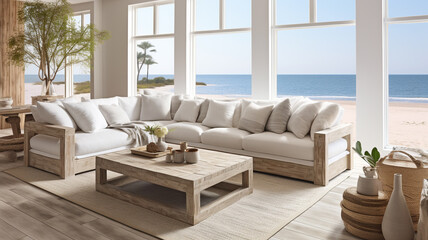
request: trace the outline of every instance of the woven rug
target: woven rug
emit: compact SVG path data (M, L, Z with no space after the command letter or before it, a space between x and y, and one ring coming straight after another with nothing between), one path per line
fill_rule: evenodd
M5 171L5 172L39 188L126 225L133 228L163 239L267 239L272 236L283 227L318 201L330 190L351 175L349 171L343 173L334 179L325 187L302 181L260 173L254 173L254 192L228 207L215 214L197 225L193 226L187 224L106 195L95 191L95 171L89 172L68 178L64 180L47 172L27 167L19 167ZM164 188L151 184L144 183L128 187L134 191L140 191L163 200L167 199L178 204L185 200L183 196L171 190L166 192ZM204 199L208 199L214 196L207 193ZM109 178L118 176L109 172Z

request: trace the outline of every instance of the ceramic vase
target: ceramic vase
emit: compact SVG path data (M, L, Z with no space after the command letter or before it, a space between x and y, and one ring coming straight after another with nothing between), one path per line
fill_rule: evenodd
M168 144L161 140L163 139L158 137L158 140L156 144L158 148L159 153L160 152L163 152L167 150L168 146Z
M418 230L416 239L419 240L424 240L428 239L428 179L424 179L424 186L422 190L421 196L420 215L418 226Z
M382 223L382 232L385 240L414 240L414 232L412 219L406 203L402 188L402 175L395 173L394 176L394 187L391 195L386 209L384 215Z

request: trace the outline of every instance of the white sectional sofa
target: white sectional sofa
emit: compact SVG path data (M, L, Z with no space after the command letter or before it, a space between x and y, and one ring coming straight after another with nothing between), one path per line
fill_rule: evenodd
M159 106L154 106L151 110L147 102L154 92L146 91L147 95L136 97L119 97L91 100L87 100L96 108L108 105L119 106L131 121L141 121L148 124L156 124L168 127L171 131L166 137L166 142L175 143L185 141L192 146L254 157L254 170L289 177L310 181L320 185L326 185L330 179L336 176L346 169L352 169L351 138L352 126L348 124L340 124L341 113L336 112L328 124L323 119L321 126L329 125L327 129L319 129L310 136L310 132L300 137L288 130L283 133L277 133L266 130L254 133L245 129L260 125L250 119L246 127L242 119L252 115L248 112L258 108L270 108L272 112L284 98L273 101L224 100L235 104L229 127L211 127L217 125L222 125L221 121L213 120L215 125L204 120L202 115L206 114L205 118L213 117L214 107L211 100L198 99L192 101L191 97L164 95L169 103L168 115L162 119L152 119L151 115L159 115ZM91 131L82 131L82 117L90 118L95 110L75 113L69 106L68 99L63 102L51 103L32 107L34 117L37 122L27 122L25 128L25 159L26 165L45 170L58 175L63 178L87 171L95 169L95 156L129 148L133 142L126 132L116 129L106 128L108 121L92 122L93 127L98 124L98 129ZM294 119L293 114L299 114L305 104L316 104L302 97L291 97L289 109L291 116L283 122L288 126L292 118L298 127L306 121L302 118ZM196 120L193 113L183 113L184 106L183 101L187 104L196 104L198 113ZM309 123L313 129L317 117L326 116L321 105L317 105L317 114ZM69 116L75 122L59 125L65 121L58 116L62 114ZM181 118L192 118L192 122L181 120L177 122L179 109ZM245 104L250 105L252 110L243 110ZM216 117L223 117L221 112L215 112ZM273 114L269 113L268 117L267 123ZM105 118L111 121L110 117L104 114ZM70 104L78 107L78 103ZM53 117L47 118L50 113Z

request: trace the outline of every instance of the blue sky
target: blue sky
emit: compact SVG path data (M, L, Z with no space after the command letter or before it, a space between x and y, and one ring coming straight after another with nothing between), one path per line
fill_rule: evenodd
M346 27L337 27L291 30L286 30L278 32L278 74L355 74L355 26ZM251 32L241 33L210 35L200 35L196 37L196 74L251 74ZM388 35L389 61L388 65L390 73L411 73L415 74L428 73L428 23L417 23L415 24L398 24L390 25ZM355 20L355 0L317 0L317 21ZM305 23L309 21L309 0L277 0L277 24ZM225 0L225 28L251 27L251 0ZM154 39L149 41L156 46L157 52L152 54L158 64L151 66L150 74L174 74L174 39ZM218 1L212 0L196 0L196 30L207 30L218 29L219 9ZM397 17L428 14L428 0L389 0L389 17ZM159 33L173 33L174 11L173 4L159 6ZM152 34L152 8L138 10L138 24L137 30L139 34ZM26 73L35 73L35 68L28 68ZM74 72L86 74L84 70L77 68Z

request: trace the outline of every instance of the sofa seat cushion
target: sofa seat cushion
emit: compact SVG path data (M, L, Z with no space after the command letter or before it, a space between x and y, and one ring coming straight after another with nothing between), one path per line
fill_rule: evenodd
M170 120L164 120L162 121L142 121L146 124L150 126L158 125L162 126L166 126L171 124L176 123L176 121Z
M264 133L254 134L244 137L243 142L243 149L249 151L277 155L297 159L312 161L314 160L314 141L311 140L310 136L306 136L303 138L297 138L292 132L286 132L282 134L278 134L270 132L262 132ZM340 139L329 144L328 151L328 159L346 151L347 143L345 139Z
M201 142L204 144L220 147L231 148L235 149L242 150L242 142L244 137L250 135L250 133L246 131L240 129L234 128L214 128L206 131L202 133L201 138Z
M132 143L132 139L128 135L128 134L120 130L110 129L103 129L93 133L76 132L75 137L75 156L91 155L90 154L128 146ZM32 137L30 141L30 145L32 149L55 156L60 156L60 140L57 138L45 135L37 135Z
M201 123L200 123L179 122L181 123L175 123L167 125L169 132L166 136L166 140L175 140L186 141L196 143L200 143L201 141L201 135L202 133L210 128L202 125Z

